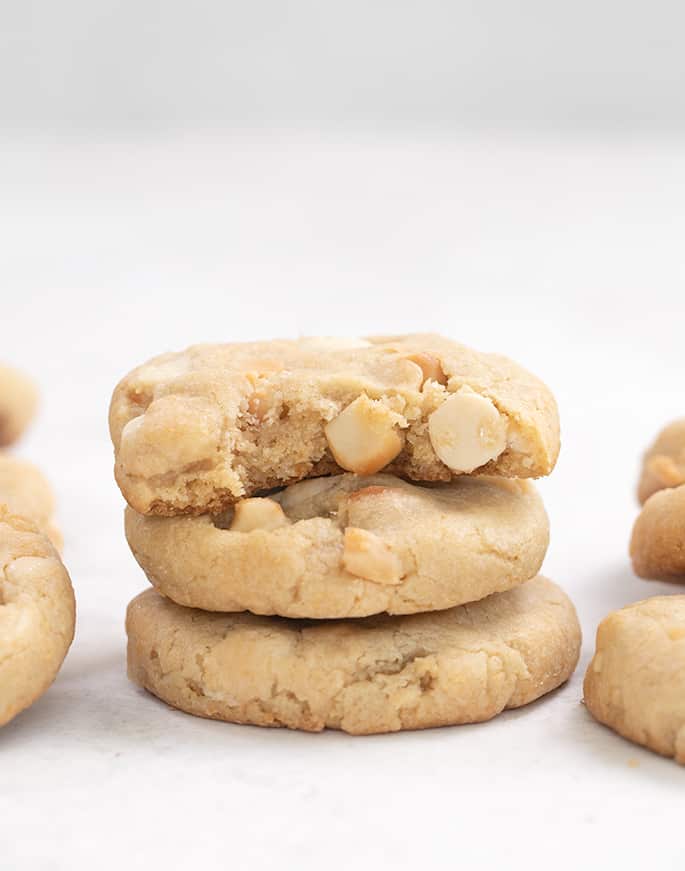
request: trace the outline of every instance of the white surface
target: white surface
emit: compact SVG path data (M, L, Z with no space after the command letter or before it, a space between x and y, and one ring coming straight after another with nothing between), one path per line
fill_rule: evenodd
M626 555L639 453L661 424L683 409L683 361L685 152L680 143L372 141L344 143L274 135L217 142L183 141L98 146L7 144L0 167L0 285L1 357L34 372L44 391L43 412L19 452L41 463L55 483L79 609L78 636L59 679L42 700L0 732L0 867L9 871L180 868L360 867L571 868L621 862L621 868L682 868L683 769L623 741L591 720L580 703L582 677L598 620L612 608L671 588L634 579ZM126 601L147 584L123 541L121 498L113 481L105 414L116 379L147 356L198 341L309 333L388 332L436 328L476 347L506 352L545 378L558 395L563 421L563 454L554 476L541 483L554 530L545 570L571 593L578 606L586 640L577 675L563 690L530 707L482 725L369 738L291 733L205 722L172 710L131 686L125 678L123 618Z

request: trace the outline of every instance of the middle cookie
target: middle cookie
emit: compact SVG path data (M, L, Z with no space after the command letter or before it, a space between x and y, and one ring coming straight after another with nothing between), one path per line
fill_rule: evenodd
M250 611L257 614L302 618L360 617L383 612L405 614L446 609L504 591L530 579L539 571L549 543L548 517L534 485L522 480L467 476L445 484L415 485L385 474L364 477L346 474L300 482L268 497L245 499L221 516L143 517L127 507L125 525L129 545L153 586L179 604L211 611Z

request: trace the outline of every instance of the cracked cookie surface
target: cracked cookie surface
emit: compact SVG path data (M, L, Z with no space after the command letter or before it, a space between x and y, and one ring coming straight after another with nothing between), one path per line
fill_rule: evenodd
M685 484L685 418L674 421L665 427L645 454L638 489L638 496L640 503L645 503L647 499L655 493L663 489L676 487Z
M584 684L585 705L596 719L626 738L685 764L685 596L661 596L642 601L608 615L598 627L595 655L588 668Z
M32 463L9 454L0 452L0 504L5 504L11 513L31 519L47 535L58 550L62 548L62 534L54 522L55 500L51 486L41 471Z
M19 438L35 414L38 398L36 387L26 375L10 367L0 364L0 447L10 445Z
M634 524L630 545L630 553L636 575L644 578L680 582L685 583L685 485L661 490L650 497L645 503Z
M445 609L509 589L532 578L540 569L549 541L549 524L542 500L531 482L489 477L462 477L450 483L418 486L386 474L363 477L347 474L303 481L267 498L246 499L221 516L146 517L126 508L125 532L133 553L153 585L180 605L215 611L251 611L258 614L316 618L360 617L382 612L402 614Z
M138 513L167 515L219 513L242 497L307 478L346 471L369 475L382 470L411 480L448 481L461 474L480 473L510 477L540 477L552 471L559 451L559 422L555 400L546 386L523 368L502 356L480 353L436 335L410 335L359 340L319 339L194 346L183 352L163 355L130 372L115 389L110 408L110 429L115 451L115 476L126 500Z
M169 704L195 715L238 723L318 731L328 727L356 734L369 734L489 720L506 708L523 706L566 682L577 664L581 634L574 607L563 591L550 581L539 576L516 589L494 595L476 603L436 613L325 622L291 620L247 614L215 614L184 608L149 589L130 603L127 616L129 678Z
M56 551L45 535L30 520L9 513L5 506L0 506L0 726L5 724L41 696L54 680L73 639L75 623L75 608L73 592L69 576Z

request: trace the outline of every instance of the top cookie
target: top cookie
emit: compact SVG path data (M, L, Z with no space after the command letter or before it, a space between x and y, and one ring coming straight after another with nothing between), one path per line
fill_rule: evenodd
M503 356L479 353L434 334L350 340L317 338L191 347L183 352L163 355L134 370L116 386L110 409L110 429L115 449L115 476L125 498L138 513L164 515L218 513L242 497L313 476L349 471L366 476L382 470L414 480L447 481L460 474L481 473L511 477L539 477L551 472L559 452L559 423L555 400L545 384Z
M38 397L36 389L32 381L20 372L0 364L0 447L8 445L16 441L23 432L35 413Z
M685 484L685 419L679 419L666 426L659 434L656 440L645 454L638 489L638 500L643 504L651 496L660 490L679 486Z

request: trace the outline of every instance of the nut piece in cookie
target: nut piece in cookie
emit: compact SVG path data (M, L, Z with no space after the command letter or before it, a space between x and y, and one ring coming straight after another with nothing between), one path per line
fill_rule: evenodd
M685 764L685 596L661 596L642 601L610 614L603 620L597 631L596 652L587 670L584 683L584 701L593 717L626 738Z
M435 356L425 353L415 353L407 357L408 360L418 365L422 372L424 382L428 380L432 380L439 384L444 385L447 383L447 378L440 364L440 362Z
M126 465L130 474L160 476L204 463L211 464L214 460L220 437L221 423L217 410L206 401L200 398L181 396L164 396L151 404L145 414L134 418L127 423L122 432L120 450L122 463Z
M364 529L353 527L347 527L344 534L344 547L342 560L345 569L352 574L365 579L383 584L400 584L402 577L402 568L400 559L385 542L375 534Z
M388 464L401 452L403 441L396 428L397 416L380 402L371 400L365 395L361 395L325 427L325 434L332 454L339 466L346 470L362 475L374 474Z
M685 418L672 422L661 431L655 441L644 456L642 470L638 488L638 498L641 503L645 503L650 496L662 489L677 487L685 483Z
M507 423L490 400L467 387L463 387L447 399L429 418L429 432L431 443L438 457L454 472L469 473L495 459L505 450L507 438Z
M257 529L270 530L289 525L290 522L284 513L281 505L269 498L254 497L238 501L235 506L233 519L230 526L230 531L249 532Z

